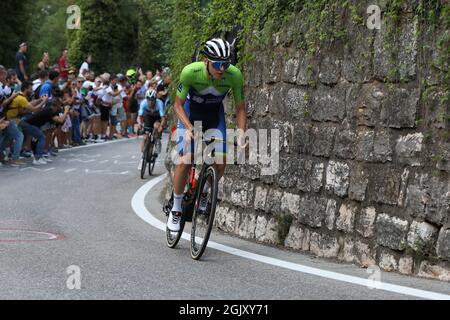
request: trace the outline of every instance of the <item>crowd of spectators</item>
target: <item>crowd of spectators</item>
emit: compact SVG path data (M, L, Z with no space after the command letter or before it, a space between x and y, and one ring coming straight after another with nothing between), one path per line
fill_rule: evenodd
M0 64L0 166L5 165L16 167L26 165L28 161L35 165L45 165L58 155L58 149L71 148L89 143L100 143L110 140L131 138L137 136L137 116L140 105L144 99L148 90L155 90L165 102L165 108L169 104L168 87L171 83L170 70L166 68L162 70L143 72L141 68L130 69L123 73L113 74L107 72L97 75L90 69L93 59L89 54L80 67L76 69L68 63L68 50L64 49L58 62L51 66L48 52L43 54L42 59L33 69L27 64L27 43L21 43L16 54L16 67L9 69Z

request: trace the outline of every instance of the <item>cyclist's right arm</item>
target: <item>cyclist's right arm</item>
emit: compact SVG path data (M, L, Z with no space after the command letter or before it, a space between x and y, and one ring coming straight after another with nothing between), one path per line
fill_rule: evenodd
M191 85L191 74L189 66L185 67L181 74L180 79L180 83L179 83L175 102L174 107L175 112L178 118L184 126L188 131L193 131L194 127L190 121L184 109L184 107Z
M137 120L139 126L140 125L142 128L144 125L144 119L143 117L146 109L148 105L146 100L143 100L141 103L139 108Z
M175 101L174 108L176 114L178 118L182 123L184 126L188 131L192 131L194 128L189 119L184 109L184 104L186 100L183 100L177 96Z

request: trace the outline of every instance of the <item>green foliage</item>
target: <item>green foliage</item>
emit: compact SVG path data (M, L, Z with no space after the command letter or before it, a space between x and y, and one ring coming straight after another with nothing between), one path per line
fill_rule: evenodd
M139 7L138 18L138 60L144 70L150 69L153 70L169 64L170 57L172 50L172 42L171 31L173 25L172 16L175 0L157 1L159 0L140 0L137 2Z
M174 76L174 82L178 82L179 76L183 68L192 61L192 56L196 42L200 40L201 27L204 16L203 13L205 9L200 6L200 4L195 1L182 0L184 1L176 1L174 11L172 34L174 50L171 59L171 64Z
M78 67L83 61L87 54L92 54L94 62L92 67L95 71L100 72L107 71L117 73L136 65L138 24L136 22L136 16L138 8L133 1L95 0L83 0L78 3L81 9L81 30L68 30L68 35L70 40L69 51L70 62Z
M0 19L2 36L0 48L0 63L6 67L13 67L15 63L15 53L18 51L20 43L26 41L27 39L25 35L27 16L25 9L27 4L25 1L5 0L1 1Z
M293 218L291 215L285 215L279 214L274 216L277 221L277 223L278 239L280 244L283 244L289 232L291 224L292 224Z
M37 69L37 65L41 60L44 52L48 52L50 59L50 65L57 63L62 51L67 45L67 39L65 30L67 17L66 13L66 9L72 1L66 0L39 0L29 3L27 6L30 18L27 23L27 35L29 47L28 51L30 66L29 72L32 73Z

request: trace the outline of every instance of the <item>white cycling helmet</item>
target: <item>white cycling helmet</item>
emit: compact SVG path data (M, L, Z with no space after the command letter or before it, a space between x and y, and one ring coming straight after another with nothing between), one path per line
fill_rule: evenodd
M231 47L228 41L224 40L220 38L215 38L206 42L206 43L202 51L202 54L206 56L208 58L212 60L219 61L228 61L230 60L231 52Z
M151 100L156 100L157 94L155 90L148 90L146 93L146 99Z

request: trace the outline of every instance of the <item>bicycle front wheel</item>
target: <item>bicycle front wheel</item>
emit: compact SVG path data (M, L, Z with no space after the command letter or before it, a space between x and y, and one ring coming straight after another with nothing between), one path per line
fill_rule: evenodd
M200 183L196 198L192 220L191 239L191 257L195 260L199 260L202 256L207 246L214 222L217 202L218 184L218 174L216 168L212 166L206 169ZM208 192L202 198L202 192L206 183L207 181L210 187Z
M142 158L141 171L141 179L143 179L145 178L145 174L148 162L148 141L146 145L145 144L144 153Z
M156 158L154 154L155 147L154 143L152 143L149 149L148 158L149 156L149 174L151 177L156 163Z
M180 231L176 232L170 231L167 227L166 230L166 239L168 247L173 249L174 248L176 247L180 240L183 233L184 228L185 224L185 218L184 213L182 217L181 216L180 227Z

